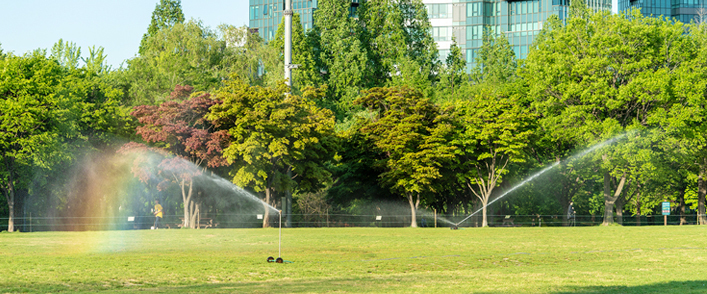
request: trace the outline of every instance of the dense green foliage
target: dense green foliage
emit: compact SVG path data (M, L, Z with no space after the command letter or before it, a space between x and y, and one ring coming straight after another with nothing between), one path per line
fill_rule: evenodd
M361 213L364 206L379 210L381 201L410 204L411 226L416 226L416 209L426 209L457 216L483 211L473 224L491 225L486 215L560 214L566 224L571 202L577 214L602 217L605 224L622 223L624 213L636 216L654 214L662 201L671 201L683 224L693 221L685 215L699 213L698 223L705 224L705 196L707 192L707 139L704 119L707 114L707 34L704 24L684 24L657 18L646 18L636 11L624 16L590 12L579 1L573 2L569 19L549 18L525 60L517 61L506 37L487 31L474 68L466 69L465 57L455 39L446 60L440 60L423 3L419 0L362 1L355 13L349 0L320 0L312 29L304 30L295 14L293 36L294 88L283 85L283 25L269 44L248 30L224 24L213 30L197 20L185 21L179 1L161 0L153 12L152 21L134 57L126 61L127 68L107 68L103 49L91 47L85 59L76 44L60 40L48 51L41 49L23 56L0 53L0 187L5 201L0 202L0 219L8 219L10 231L20 211L46 217L50 211L71 214L73 182L81 153L88 150L112 153L126 141L140 141L144 148L164 152L164 157L189 162L212 175L231 180L276 207L284 207L281 198L290 190L303 206L294 212L315 211ZM175 180L170 187L154 192L155 187L143 186L138 204L124 204L143 212L153 198L166 199L171 212L193 205L186 198L165 196L187 191L185 183ZM495 206L486 205L530 176L555 163L555 168L528 185L515 190ZM223 213L227 206L198 195L207 191L202 187L196 193L204 212ZM170 97L173 90L189 92Z

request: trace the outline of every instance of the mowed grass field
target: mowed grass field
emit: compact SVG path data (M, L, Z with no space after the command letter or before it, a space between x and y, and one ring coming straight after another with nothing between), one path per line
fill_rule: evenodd
M143 230L133 231L0 233L0 293L28 292L43 293L49 292L196 293L549 293L707 293L707 226L614 227L541 228L471 228L456 230L445 228L310 228L282 229L282 257L291 263L278 264L265 262L268 256L278 257L278 229Z

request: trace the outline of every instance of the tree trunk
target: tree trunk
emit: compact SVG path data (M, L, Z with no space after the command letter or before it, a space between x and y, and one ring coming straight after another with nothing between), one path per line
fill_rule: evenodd
M699 168L698 185L698 225L707 225L707 217L705 214L705 196L707 193L707 185L705 182L705 178L707 175L707 158L703 158L703 161Z
M9 210L8 223L8 232L14 232L14 191L12 191L8 201Z
M489 197L487 195L482 201L482 227L488 227L487 214L487 206Z
M193 205L192 200L193 185L193 181L191 178L188 185L189 187L188 191L186 191L186 183L184 179L182 179L180 185L182 193L183 199L184 215L184 219L183 228L194 228L194 224L192 220Z
M605 201L604 216L602 225L609 225L614 223L613 216L613 209L615 198L612 197L610 193L611 192L610 181L610 176L609 171L605 171L604 175L603 188L603 192Z
M617 199L616 198L615 205L616 210L617 222L621 225L623 225L623 212L625 205L633 196L627 197L627 193L629 189L630 184L630 180L629 179L629 183L622 189L623 191Z
M640 189L641 187L639 183L637 186L637 198L636 202L637 214L636 225L639 226L641 225L641 206L640 197L641 193Z
M606 226L610 225L614 223L613 217L613 213L614 205L616 201L621 194L624 185L626 180L626 173L624 172L617 187L613 196L611 195L610 176L609 172L607 170L604 175L604 194L605 200L604 217L602 225Z
M412 194L408 193L407 197L409 201L411 212L411 226L412 228L416 228L418 227L416 219L416 210L420 200L419 194L417 195L417 199L418 200L414 201Z
M15 192L13 171L14 169L14 160L11 158L5 158L5 165L8 176L7 183L1 188L5 195L8 205L9 212L8 219L8 232L14 232L14 218L16 194Z
M619 225L623 225L623 210L624 206L623 204L619 204L619 202L615 202L616 214L616 221Z
M678 209L680 213L680 225L683 225L687 223L687 222L685 214L685 201L684 197L685 193L685 187L682 187L682 189L679 194L678 205Z
M7 201L9 210L8 221L8 232L14 232L14 211L15 201L14 190L13 188L10 184L9 187L2 187L2 190L5 197Z

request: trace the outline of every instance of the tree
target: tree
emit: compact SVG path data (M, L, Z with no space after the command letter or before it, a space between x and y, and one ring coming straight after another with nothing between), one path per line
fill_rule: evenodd
M163 158L156 167L152 165L143 165L147 151L155 151L140 144L128 143L119 152L127 153L135 151L140 153L135 162L136 166L136 175L145 182L151 176L158 174L163 178L163 183L172 182L179 185L182 195L184 214L184 227L196 228L196 216L199 212L200 203L193 198L193 178L197 176L207 168L213 168L226 165L226 160L222 157L222 153L227 143L228 133L223 130L217 130L205 117L209 112L210 108L220 104L219 100L212 99L209 94L203 93L189 97L194 87L178 85L171 94L169 100L159 105L145 105L136 107L132 114L141 125L136 128L137 133L147 142L155 144L158 149L162 149ZM150 172L150 169L155 169L159 172Z
M496 35L489 30L484 30L482 46L476 60L476 65L471 74L472 79L478 84L484 82L497 84L501 83L510 82L516 74L517 64L515 55L505 34Z
M226 74L234 74L246 81L251 85L274 85L281 80L283 73L283 62L284 58L280 58L279 52L272 46L267 45L261 37L256 33L251 33L247 26L241 27L237 27L223 24L219 26L219 31L226 46L226 54L223 58L222 65Z
M487 215L487 206L495 188L500 184L505 174L509 172L508 164L524 162L524 150L532 133L531 122L535 117L527 108L527 104L519 95L508 89L503 89L497 93L492 92L491 88L486 88L485 92L474 97L469 101L458 101L455 108L456 128L457 132L455 142L460 151L460 161L457 170L457 176L480 201L482 206L482 227L488 226Z
M231 137L229 147L224 150L224 156L232 165L233 182L242 187L249 187L258 192L264 192L265 217L263 223L263 228L270 225L268 217L270 213L267 205L274 205L274 192L296 189L301 192L313 192L322 188L324 183L329 181L330 174L323 164L333 158L336 147L336 141L334 133L334 118L330 111L316 107L313 102L305 97L321 95L322 90L304 89L304 97L286 93L290 90L282 81L273 87L250 86L238 78L224 82L225 86L218 91L216 97L224 102L212 108L208 119L222 129L227 130Z
M296 93L307 86L316 87L321 84L321 79L319 70L316 64L311 46L307 39L301 23L299 14L295 13L292 18L292 63L300 66L293 70L292 79L292 86ZM284 17L280 23L274 38L269 44L277 54L282 65L284 68Z
M217 88L227 74L222 61L227 60L228 51L225 42L218 39L217 34L206 27L200 22L190 21L184 24L178 23L158 31L146 38L139 56L128 60L128 70L124 73L132 105L157 104L162 103L176 85L192 85L196 91L208 91Z
M551 18L537 40L537 47L530 51L528 58L519 72L528 86L529 94L541 115L540 124L558 137L565 137L578 146L590 146L614 138L632 130L640 131L651 125L651 118L662 108L670 106L673 93L671 84L677 79L674 72L690 54L685 41L687 37L681 24L653 18L646 18L634 10L628 17L621 15L610 15L606 12L590 14L586 17L573 17L563 26L558 18ZM613 223L613 210L616 200L621 196L631 169L636 163L623 156L633 151L625 150L630 144L624 144L605 149L592 158L603 175L604 190L604 225ZM636 148L646 148L646 145L635 142Z
M327 92L325 105L333 105L333 109L339 119L343 119L344 114L349 111L355 98L359 96L361 90L369 83L365 78L365 74L368 68L368 55L360 37L362 28L357 20L349 15L351 0L323 0L318 2L318 7L314 14L314 25L310 39L315 38L318 42L314 48L315 52L319 52L319 56L315 56L320 69L323 73L323 79L327 86Z
M706 114L704 105L707 101L707 74L704 70L707 66L704 59L707 55L707 48L704 44L707 39L707 33L704 29L705 24L696 24L690 27L690 45L695 51L683 50L683 54L688 56L681 66L675 70L676 79L673 84L674 102L669 109L657 113L653 120L660 126L659 130L665 136L658 145L663 152L670 154L673 161L677 161L678 171L687 172L693 180L696 180L698 199L698 224L707 224L707 219L705 205L705 196L707 192L707 153L705 149L707 142L707 131L704 119Z
M416 213L423 196L428 195L434 192L434 182L441 178L440 170L444 164L453 160L454 156L454 148L446 144L451 134L451 125L432 102L429 98L423 98L421 92L405 87L393 87L391 88L373 88L364 92L363 96L357 99L356 103L375 113L373 118L361 128L361 132L370 138L376 149L386 156L378 164L378 168L384 171L380 174L380 181L394 193L402 194L408 201L411 211L411 227L417 227Z
M64 42L62 38L56 43L52 46L50 57L55 60L63 67L71 69L77 69L79 66L79 62L81 59L81 48L76 46L76 44L72 42Z
M117 133L125 129L125 113L118 103L119 93L105 84L83 69L76 69L70 64L63 68L54 58L48 58L40 51L36 51L32 54L21 57L10 54L0 60L0 112L0 161L3 166L0 170L0 188L9 208L8 231L14 231L15 204L21 200L18 191L26 191L33 172L48 171L59 165L72 163L79 150L104 146L110 142L110 136L104 133L113 131Z
M404 63L413 61L422 68L422 73L427 80L431 81L439 69L438 53L437 46L431 34L432 27L427 16L427 10L421 0L384 0L380 1L365 1L359 6L358 15L363 28L361 39L368 53L368 70L365 77L369 82L369 87L385 85L386 81L399 72Z
M143 36L139 49L140 55L144 54L147 46L147 40L152 36L156 35L161 30L170 28L179 23L184 23L185 18L181 8L181 0L160 0L160 3L156 5L155 9L152 14L151 21L147 31Z

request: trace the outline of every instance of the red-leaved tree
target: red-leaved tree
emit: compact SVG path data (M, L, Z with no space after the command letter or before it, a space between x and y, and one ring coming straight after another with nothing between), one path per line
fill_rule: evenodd
M218 100L214 99L207 93L190 97L194 87L177 85L171 94L169 100L159 105L147 105L137 106L131 114L135 117L141 125L136 128L137 134L141 136L151 147L136 143L127 143L119 152L126 153L131 152L136 154L132 172L144 182L148 182L153 177L159 178L158 189L164 189L166 184L175 183L180 186L182 195L184 212L184 227L194 228L196 224L196 217L199 211L199 203L193 198L193 178L199 175L208 167L212 168L226 165L227 161L222 156L223 149L227 147L229 134L224 130L216 130L212 124L204 118L211 106L222 103ZM161 154L159 163L155 164L147 154Z

